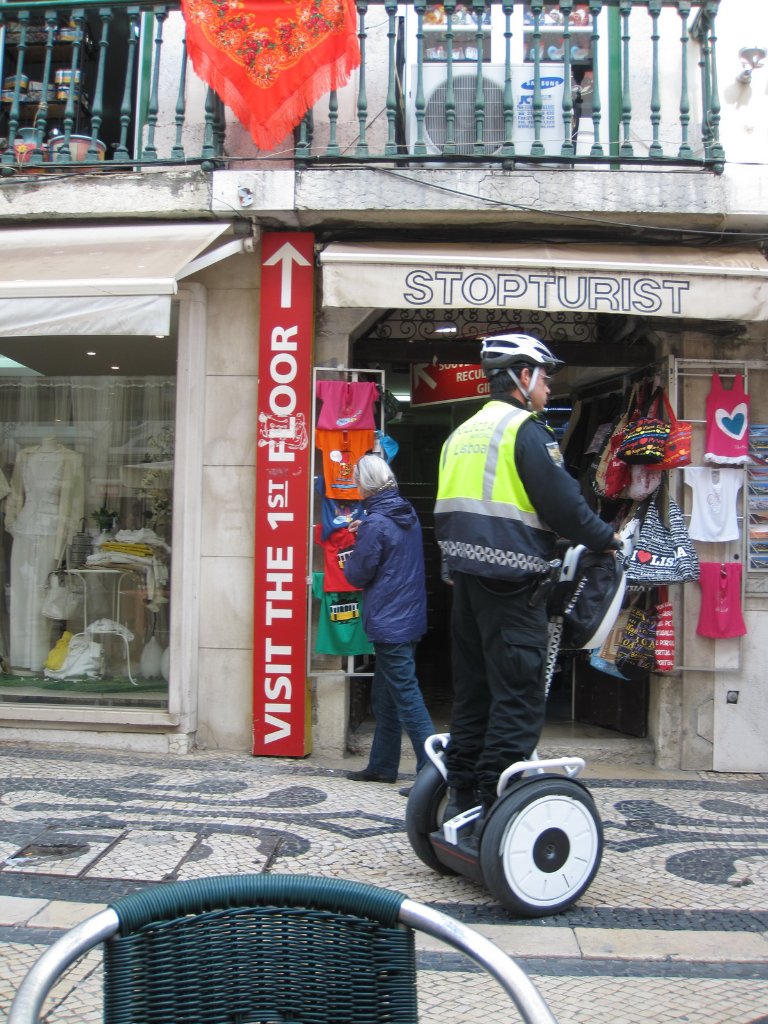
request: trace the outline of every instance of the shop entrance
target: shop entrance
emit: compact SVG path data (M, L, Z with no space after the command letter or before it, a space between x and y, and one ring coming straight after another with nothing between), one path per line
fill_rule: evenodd
M441 577L440 552L434 535L433 508L436 495L439 458L443 442L456 425L470 417L485 400L464 400L426 406L410 404L410 364L393 358L407 347L418 362L479 362L479 342L477 338L448 342L433 339L431 355L429 343L386 344L387 359L369 357L385 355L384 347L367 338L355 345L354 365L384 369L387 387L399 402L398 412L387 419L386 430L400 445L393 467L403 494L412 502L420 517L424 540L428 598L428 630L417 651L417 671L429 710L438 729L448 728L452 696L450 648L451 587ZM547 725L598 726L627 736L644 737L647 731L648 681L634 681L631 686L590 667L587 653L562 653L554 676L547 711ZM601 422L612 419L614 406L621 399L623 374L637 371L638 355L651 359L650 346L633 351L630 367L607 365L598 367L596 377L607 383L591 385L586 367L573 373L576 384L564 381L550 402L547 420L561 439L570 419L575 400L586 414L580 415L576 447L589 447L584 439ZM566 348L568 362L572 365L577 344L556 345L539 326L528 328L558 349ZM576 476L592 456L585 454L569 467ZM493 325L495 330L526 330L518 323L514 327Z

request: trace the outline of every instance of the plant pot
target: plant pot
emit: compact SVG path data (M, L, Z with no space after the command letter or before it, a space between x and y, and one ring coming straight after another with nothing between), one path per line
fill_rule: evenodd
M66 136L55 137L49 144L49 148L52 162L66 164L73 162L83 162L87 160L89 150L94 143L90 136L80 135L70 135L68 141ZM98 152L98 161L104 161L107 146L99 140L95 140L95 145ZM69 153L68 157L65 147L67 140L69 144ZM80 171L87 170L88 168L79 167L72 169Z
M16 163L20 165L28 165L35 150L36 132L34 128L21 128L18 132L13 144L13 151ZM22 168L24 174L40 173L43 169L40 163L28 166ZM42 148L38 151L42 156L42 161L46 163L49 159L49 152Z

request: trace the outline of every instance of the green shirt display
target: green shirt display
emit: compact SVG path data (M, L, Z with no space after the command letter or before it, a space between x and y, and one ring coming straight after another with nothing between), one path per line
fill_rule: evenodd
M374 650L363 629L361 611L361 594L357 592L324 592L323 587L323 572L314 572L313 577L313 596L320 601L320 607L315 648L317 653L345 656L363 654L372 654Z

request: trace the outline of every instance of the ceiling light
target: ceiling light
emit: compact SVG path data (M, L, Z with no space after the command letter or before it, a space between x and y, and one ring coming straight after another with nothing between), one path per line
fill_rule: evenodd
M97 352L93 351L87 351L86 354L88 356L95 356Z
M120 366L118 365L112 365L111 368L113 370L120 370Z

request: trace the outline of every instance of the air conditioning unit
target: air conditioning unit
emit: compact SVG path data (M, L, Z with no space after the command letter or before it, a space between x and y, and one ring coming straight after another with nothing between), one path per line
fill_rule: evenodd
M427 63L421 67L425 105L423 139L428 154L437 155L443 153L447 132L445 111L447 80L447 65L443 63ZM453 68L453 84L455 119L454 130L455 152L460 155L473 155L475 151L475 106L477 90L477 66L454 63ZM542 103L541 140L547 155L559 155L564 137L562 105L564 81L564 65L547 65L540 72ZM514 114L512 139L517 156L529 155L534 138L533 101L534 82L532 65L512 65L510 69ZM483 90L485 100L483 146L485 155L493 155L499 150L505 140L504 107L505 65L484 64L482 68ZM417 138L417 123L415 105L417 69L413 66L410 77L407 116L407 141L410 152L414 152Z

